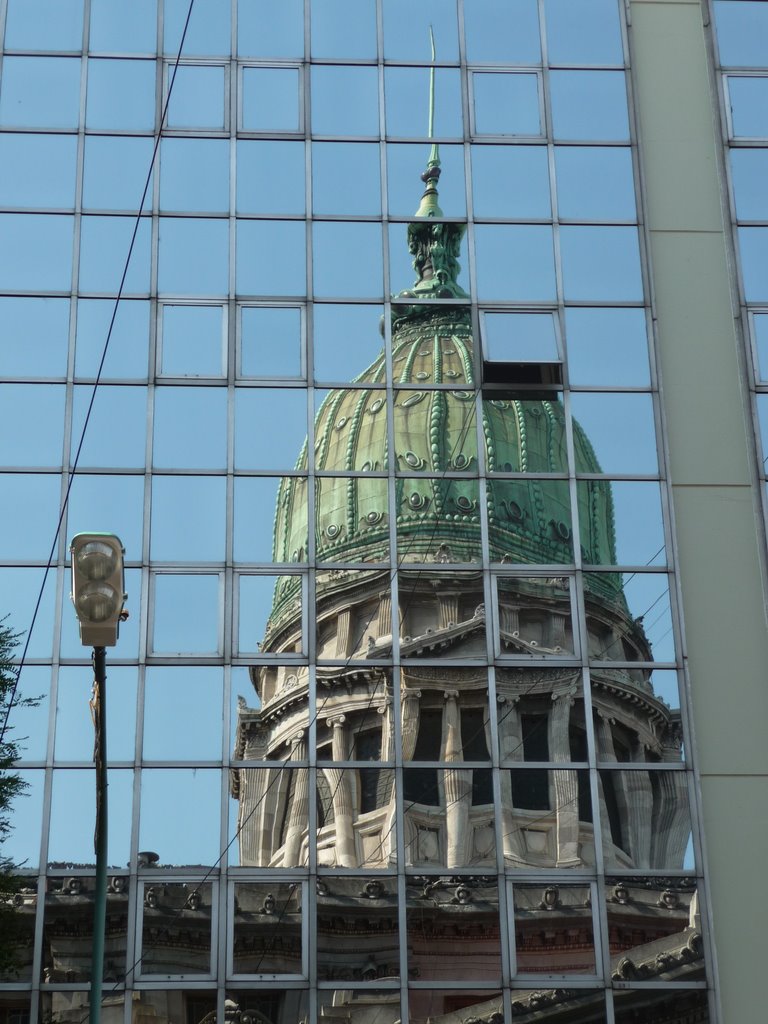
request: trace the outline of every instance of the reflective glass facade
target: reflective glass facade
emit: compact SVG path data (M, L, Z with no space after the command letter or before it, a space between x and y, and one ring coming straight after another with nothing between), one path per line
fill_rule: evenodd
M110 862L104 1016L110 1020L314 1022L323 1017L365 1024L533 1021L632 1023L713 1020L706 911L681 632L623 5L616 0L439 0L424 8L402 0L196 0L182 48L187 0L7 0L0 96L0 299L7 340L0 351L6 515L0 576L14 627L27 628L40 593L59 507L69 499L27 650L21 691L44 698L17 718L28 788L5 851L24 866L20 967L1 992L8 1013L70 1024L86 1019L93 906L93 773L89 662L68 598L67 540L80 530L112 530L125 543L130 616L109 656Z

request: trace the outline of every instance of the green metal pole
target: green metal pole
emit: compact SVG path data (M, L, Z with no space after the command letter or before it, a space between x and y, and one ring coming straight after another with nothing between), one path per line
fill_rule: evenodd
M94 755L96 771L96 815L95 838L96 868L90 996L90 1024L100 1024L102 996L106 916L108 833L106 714L106 653L104 647L93 647L94 684L94 714L95 742Z

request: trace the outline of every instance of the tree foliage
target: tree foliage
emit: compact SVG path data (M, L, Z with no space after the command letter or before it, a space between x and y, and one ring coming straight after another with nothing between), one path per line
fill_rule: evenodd
M17 961L16 952L19 939L19 921L15 906L16 893L19 887L19 880L16 876L17 865L4 853L3 844L13 829L12 806L15 799L23 794L27 786L15 767L20 754L19 741L13 730L13 712L16 707L34 705L38 701L28 698L21 698L16 691L17 668L13 664L11 659L19 642L19 635L12 630L5 619L0 619L0 730L5 723L9 708L8 723L0 740L0 972L5 977L12 978Z

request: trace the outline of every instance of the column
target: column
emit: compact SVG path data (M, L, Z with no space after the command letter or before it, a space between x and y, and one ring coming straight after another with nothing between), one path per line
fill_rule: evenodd
M444 771L444 780L447 842L446 863L447 868L466 866L467 861L467 848L469 840L469 819L472 791L472 771L468 769L449 768ZM460 709L458 703L458 690L447 690L443 692L445 697L444 714L444 747L443 760L450 763L459 763L464 761L461 737Z
M308 770L303 767L290 769L295 775L296 780L289 814L283 853L283 867L299 866L302 841L308 827L309 787ZM294 736L290 757L291 761L307 761L307 741L303 729Z
M336 845L336 863L342 867L357 867L357 859L354 832L351 782L349 769L335 768L323 768L331 790L334 813ZM345 716L341 715L335 718L328 718L327 723L332 729L332 759L339 762L347 760Z
M579 846L578 797L578 783L576 770L557 769L552 772L555 797L557 856L557 867L571 867L580 865ZM550 756L553 761L570 761L569 729L570 709L574 699L568 695L553 696L553 708L550 718L549 738Z

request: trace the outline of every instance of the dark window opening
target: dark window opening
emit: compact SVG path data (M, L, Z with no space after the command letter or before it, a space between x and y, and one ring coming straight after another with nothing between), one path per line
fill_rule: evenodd
M360 733L355 737L354 759L362 761L378 761L381 757L381 730L367 730L366 732Z
M464 761L488 761L490 757L486 737L486 730L487 720L484 710L480 708L463 708L461 712L461 735Z
M442 727L443 717L442 710L422 710L420 714L419 728L413 756L413 760L430 761L440 761L442 741Z
M548 771L544 769L511 769L511 778L513 807L529 810L550 810L550 803Z
M415 803L433 806L439 806L440 800L437 769L420 769L406 768L403 773L404 799L410 803Z
M380 773L379 769L364 769L359 771L360 789L360 813L364 814L374 810L379 806L378 798L379 780Z
M523 756L526 761L550 761L548 739L548 716L544 714L523 714L520 716L523 744Z
M493 804L493 799L492 773L490 769L475 769L473 772L472 787L472 805L478 805Z
M603 791L612 840L615 846L625 849L622 833L621 817L618 802L615 786L615 778L612 772L602 772L601 775L603 787Z

